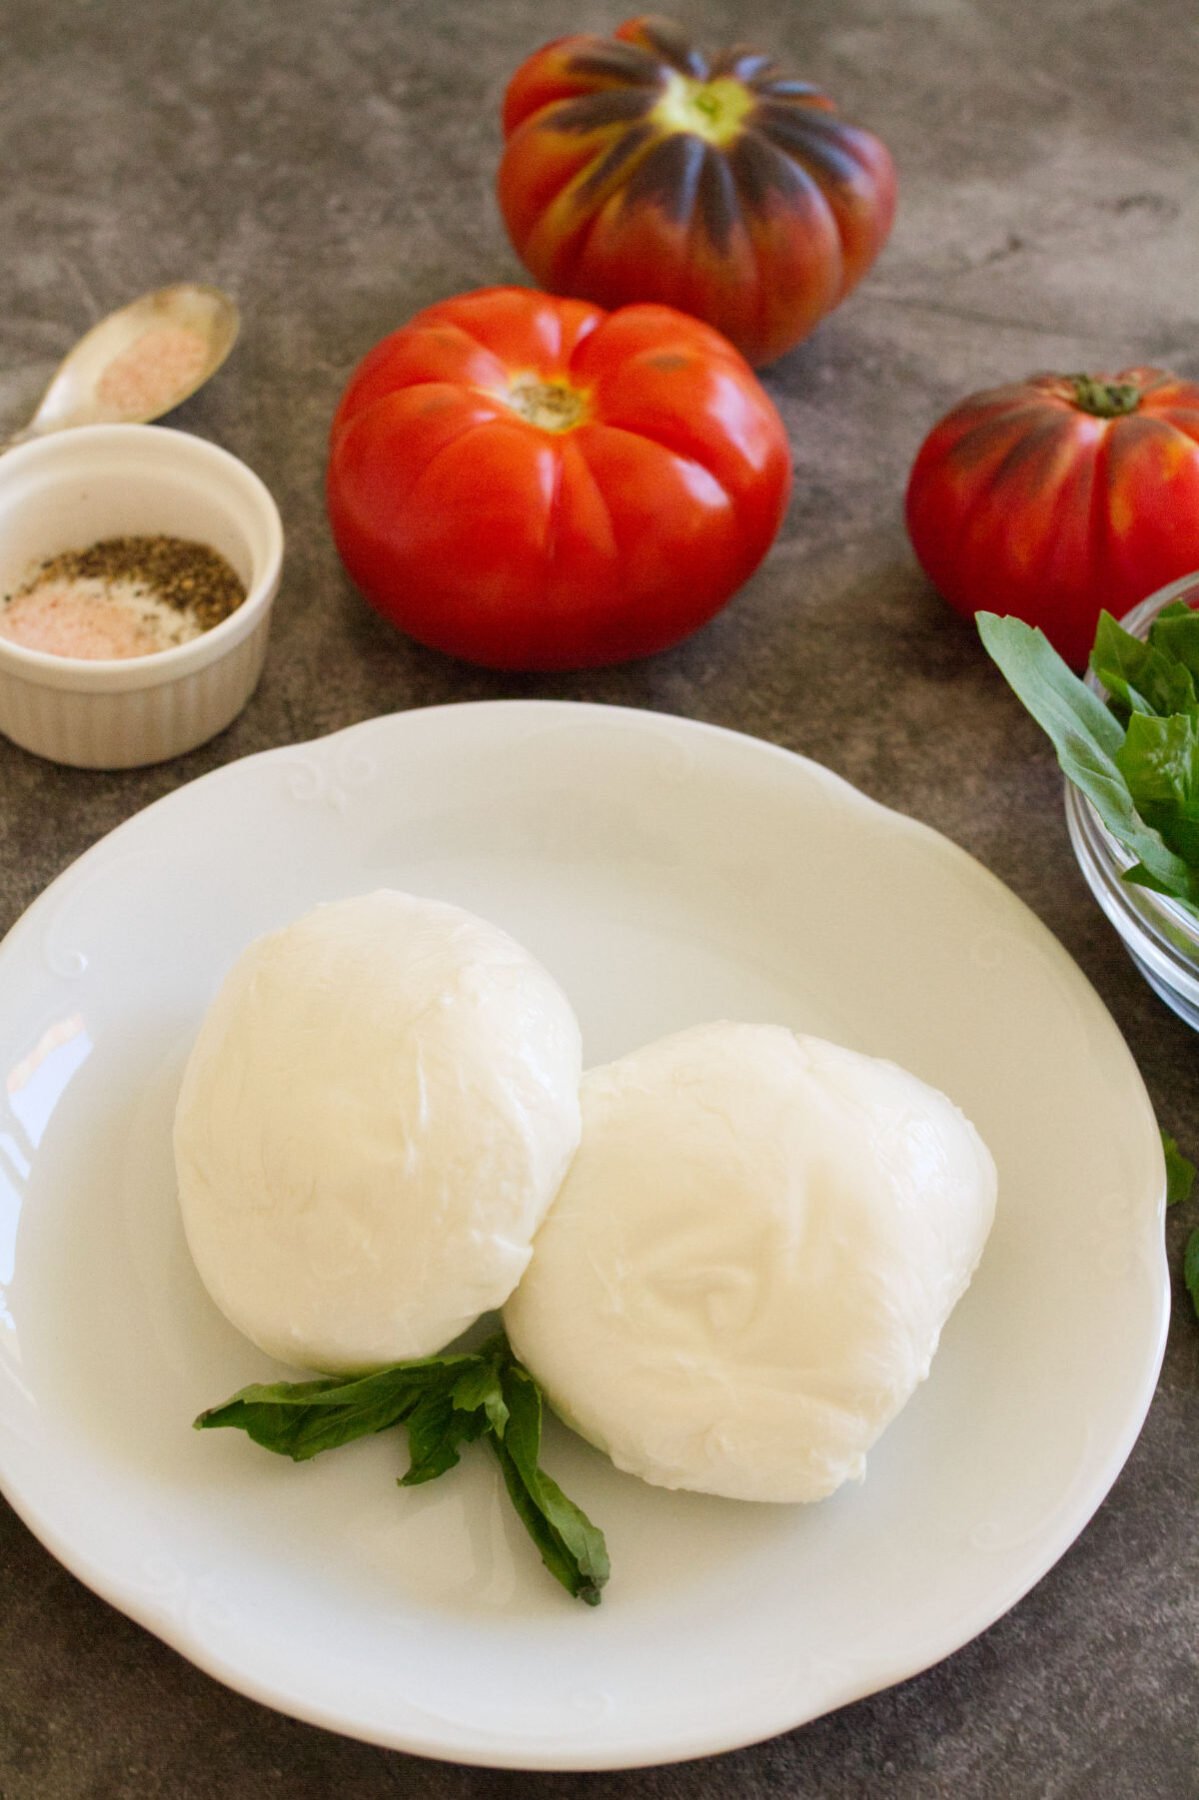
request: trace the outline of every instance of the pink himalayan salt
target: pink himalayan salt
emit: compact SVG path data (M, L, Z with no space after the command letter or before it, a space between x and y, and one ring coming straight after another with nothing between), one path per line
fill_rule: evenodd
M9 600L0 610L0 635L26 648L55 655L90 660L133 658L161 651L199 635L199 628L170 606L158 601L135 583L113 583L92 579L78 579L56 583L45 582Z
M182 398L198 380L206 361L207 345L203 335L183 327L152 327L111 361L96 386L97 398L123 419L136 420L164 411L176 397Z

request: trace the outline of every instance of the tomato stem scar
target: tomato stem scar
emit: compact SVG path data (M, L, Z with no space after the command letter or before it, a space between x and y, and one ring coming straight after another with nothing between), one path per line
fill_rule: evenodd
M525 378L514 383L502 397L509 406L528 422L545 430L563 432L577 426L586 415L586 402L582 393L564 383L542 382Z
M654 110L656 121L669 131L689 133L719 148L727 145L739 135L746 117L755 107L755 97L743 83L731 77L723 76L707 81L672 73Z

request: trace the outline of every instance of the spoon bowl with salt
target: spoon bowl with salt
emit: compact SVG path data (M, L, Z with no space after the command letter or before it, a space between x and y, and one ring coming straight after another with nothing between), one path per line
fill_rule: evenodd
M33 417L24 428L0 444L1 450L53 432L84 424L149 422L174 409L204 384L226 359L238 335L239 315L235 303L219 289L204 284L180 283L150 292L104 318L79 341L60 364Z

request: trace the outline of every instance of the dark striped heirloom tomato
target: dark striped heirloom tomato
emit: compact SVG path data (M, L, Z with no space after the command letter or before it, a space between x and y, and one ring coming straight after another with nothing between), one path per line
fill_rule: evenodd
M808 334L869 269L889 235L897 186L891 157L878 137L835 116L833 102L810 83L785 76L768 55L739 45L708 58L673 21L651 16L627 21L609 38L581 34L554 41L531 56L512 77L503 106L504 148L497 193L512 242L534 277L548 289L614 306L636 301L658 301L695 314L725 333L754 365L771 361Z
M613 311L528 289L498 288L461 295L428 308L369 352L351 378L332 425L327 494L334 539L351 576L380 614L426 645L480 664L509 669L572 669L647 655L675 643L709 619L754 570L777 534L791 485L790 451L780 415L740 354L710 326L672 309L647 304Z
M1086 666L1101 609L1120 617L1146 595L1199 566L1199 387L1158 368L1137 367L1115 375L1043 375L969 396L936 425L921 446L909 479L906 505L908 533L922 568L949 604L969 618L978 609L1013 615L1040 629L1075 669Z

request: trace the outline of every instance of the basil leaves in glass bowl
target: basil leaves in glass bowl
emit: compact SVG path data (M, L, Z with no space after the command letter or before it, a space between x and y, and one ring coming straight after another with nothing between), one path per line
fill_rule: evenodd
M1154 593L1120 621L1102 613L1085 680L1074 674L1038 631L1015 619L982 612L976 617L984 645L1019 698L1051 737L1065 775L1067 824L1076 858L1093 894L1146 980L1178 1015L1199 1031L1199 575L1194 573Z

